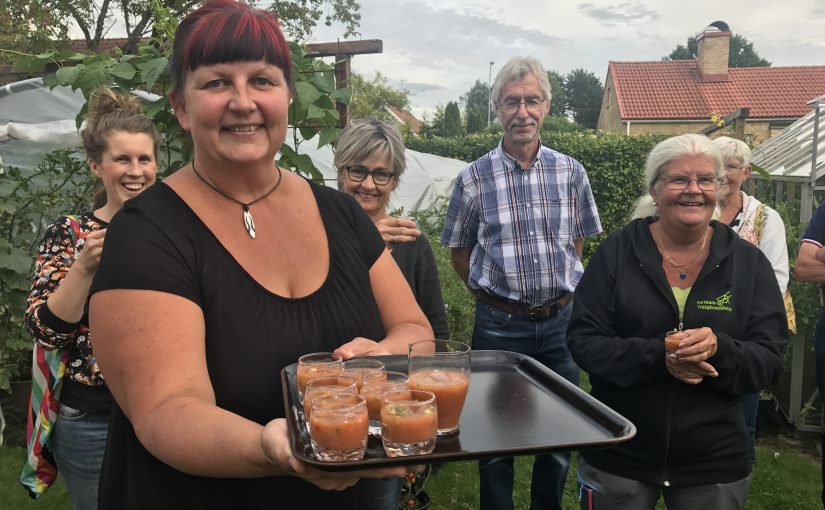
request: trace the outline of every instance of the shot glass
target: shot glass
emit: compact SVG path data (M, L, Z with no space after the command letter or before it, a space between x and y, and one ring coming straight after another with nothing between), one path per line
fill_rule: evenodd
M365 453L368 434L368 418L365 400L361 395L343 393L321 396L314 399L311 406L310 442L316 457L321 461L350 461L363 459Z
M381 435L380 413L383 400L383 395L386 391L404 389L408 388L408 376L402 372L390 371L365 374L364 379L363 386L360 393L365 397L368 411L369 421L369 433L373 435Z
M438 435L445 435L459 432L460 417L466 398L470 380L470 367L471 353L469 345L458 341L442 340L427 340L411 343L409 349L409 388L430 391L435 394L438 408Z
M677 355L674 353L679 349L679 345L682 339L686 337L687 333L683 331L673 330L666 333L665 341L666 357L673 359L677 359Z
M344 375L355 378L359 393L363 385L363 378L365 374L385 371L385 365L381 360L366 358L357 358L344 361L342 364L342 368Z
M392 390L384 393L381 411L381 425L383 446L387 456L394 457L425 454L430 453L434 450L436 442L438 423L438 414L435 395L430 391L408 389L404 390Z
M299 358L296 374L296 379L301 405L304 401L304 393L308 381L315 378L329 376L337 375L341 373L342 357L339 355L327 352L318 352L304 355Z
M310 424L311 408L311 404L314 399L321 396L339 393L358 394L356 383L354 378L343 375L314 378L308 381L304 395L304 413L307 424Z

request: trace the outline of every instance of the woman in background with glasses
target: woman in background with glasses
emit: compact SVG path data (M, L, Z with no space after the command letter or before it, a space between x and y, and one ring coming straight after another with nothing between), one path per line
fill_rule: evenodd
M592 501L592 508L653 509L662 494L669 509L741 509L751 482L748 440L742 416L741 395L757 391L775 381L782 371L787 328L782 296L770 263L754 244L741 240L728 226L713 220L724 163L719 150L704 136L689 134L665 140L652 149L645 166L646 195L638 202L633 221L607 238L592 257L577 288L568 331L568 344L576 362L591 375L592 395L636 424L637 434L632 440L609 449L580 452L578 466L582 497ZM675 330L682 332L676 335L678 346L666 354L665 333Z
M751 151L747 144L742 141L725 136L712 140L722 154L725 162L726 174L720 190L720 222L728 225L743 239L752 243L762 251L771 263L780 289L783 295L790 334L796 334L795 313L791 296L788 290L789 272L789 264L784 223L778 212L741 190L742 184L749 178L751 171L750 159ZM759 392L743 395L743 407L746 427L749 435L751 463L756 463L755 437L760 396Z
M373 117L366 117L352 122L343 130L336 144L334 163L338 171L338 186L340 190L354 197L376 226L399 268L409 284L418 303L432 326L436 339L449 339L450 335L435 261L431 247L427 239L410 219L392 217L386 212L390 193L395 190L406 167L405 150L400 132L396 127L385 123Z
M354 197L378 229L388 249L411 288L417 302L427 318L437 339L449 339L450 335L435 261L431 247L426 237L416 226L415 221L390 216L386 210L390 193L395 190L406 167L405 150L400 132L396 127L385 123L372 116L351 121L337 139L334 163L338 171L338 186L340 190ZM382 509L395 510L399 508L403 478L391 478L375 484L377 492L376 499Z

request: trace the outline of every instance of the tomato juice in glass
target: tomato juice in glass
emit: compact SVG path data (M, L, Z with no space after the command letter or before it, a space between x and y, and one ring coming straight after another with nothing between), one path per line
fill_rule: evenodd
M432 392L420 390L405 389L388 391L384 393L380 416L382 435L382 440L386 454L391 457L425 454L434 451L436 442L438 423L438 413L435 396Z
M360 395L348 394L334 394L318 397L313 400L311 409L310 440L314 452L317 458L322 461L346 461L363 459L366 448L368 432L368 417L364 398Z
M299 358L296 373L296 381L298 388L300 402L303 403L304 393L308 381L315 378L336 375L341 373L341 369L342 359L340 355L326 352L320 352L303 355Z
M369 373L384 372L385 370L385 365L381 360L366 358L353 358L342 363L342 370L345 375L355 378L358 390L360 393L363 383L363 376Z
M469 345L461 342L446 340L426 340L409 344L409 388L431 391L435 394L438 410L438 435L444 435L458 432L461 413L465 402L469 386L471 353Z
M370 434L377 435L381 434L380 418L381 408L383 401L383 394L389 390L404 389L408 388L408 376L402 372L390 371L367 374L364 377L364 383L360 393L365 397L370 423L369 430Z
M304 413L307 424L310 424L311 408L311 404L314 399L321 396L337 393L342 393L357 394L356 384L354 378L343 375L338 375L334 376L321 377L309 380L305 390L304 403Z

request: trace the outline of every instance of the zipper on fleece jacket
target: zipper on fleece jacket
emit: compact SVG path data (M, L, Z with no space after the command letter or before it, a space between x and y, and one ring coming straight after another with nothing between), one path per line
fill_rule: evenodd
M661 484L666 487L670 486L668 465L667 460L669 453L670 439L672 435L673 423L673 399L669 397L667 406L666 425L667 431L663 462ZM645 274L649 277L664 296L670 304L677 317L679 316L678 306L675 301L671 288L664 288L661 283L652 273L644 263L640 261L640 266ZM715 263L706 273L700 273L687 296L685 303L684 317L679 322L677 328L673 329L680 331L684 331L684 325L687 320L688 309L687 304L696 285L702 280L714 272L720 265Z

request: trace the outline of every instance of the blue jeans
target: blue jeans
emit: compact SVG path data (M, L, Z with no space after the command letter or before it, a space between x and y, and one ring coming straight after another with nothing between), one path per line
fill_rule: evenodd
M59 473L63 479L75 510L97 510L98 487L102 464L106 446L109 417L109 413L93 413L79 410L61 403L53 435L53 450Z
M580 370L573 360L566 343L566 330L572 308L572 302L552 317L539 322L514 316L481 302L477 302L472 347L477 350L503 350L529 355L574 384L579 385ZM531 510L561 510L563 493L570 461L569 453L536 455L533 466L531 490ZM480 488L480 510L510 510L514 508L512 498L514 474L514 458L496 458L479 460Z
M375 479L370 482L373 486L375 493L376 504L374 508L384 510L398 510L401 500L401 493L404 482L404 478L385 478L381 479Z
M825 399L825 307L822 308L817 322L814 339L815 343L816 379L821 399ZM824 507L825 505L825 461L821 465L823 489L821 497ZM825 460L825 431L821 431L821 444L823 455L823 460Z

